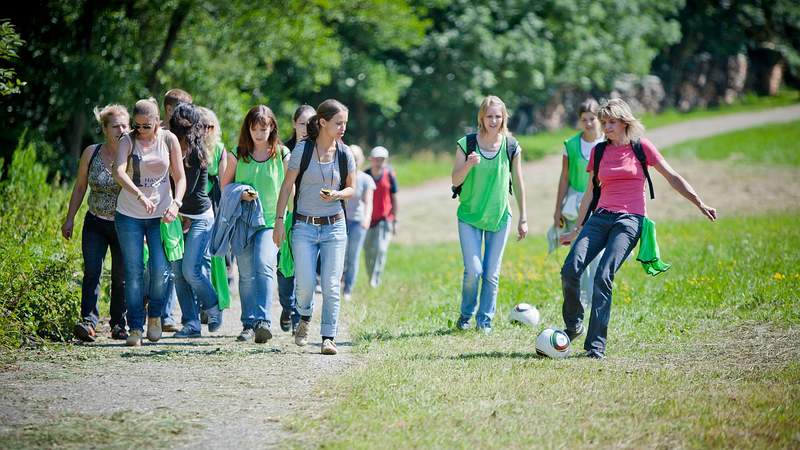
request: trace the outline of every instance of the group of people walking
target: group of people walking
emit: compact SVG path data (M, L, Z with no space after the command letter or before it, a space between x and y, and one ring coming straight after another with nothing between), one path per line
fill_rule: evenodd
M160 340L173 278L183 322L175 337L200 337L202 312L212 333L222 325L218 277L211 276L211 258L233 257L238 265L242 331L236 340L263 343L272 338L270 307L276 284L281 307L280 328L293 333L296 345L307 345L316 288L322 288L321 353L335 355L340 299L351 298L363 245L370 286L380 285L388 247L397 225L397 179L387 163L389 150L380 146L371 149L369 170L359 171L365 160L362 148L343 143L350 112L344 104L330 98L314 108L304 104L294 113L292 137L282 144L277 118L267 105L251 107L242 123L236 148L226 152L219 139L219 123L211 110L195 106L186 92L172 89L165 97L166 122L160 123L158 106L152 99L138 100L133 111L132 131L128 129L129 118L125 108L114 104L95 111L106 141L87 148L81 158L78 176L62 233L71 238L74 219L88 187L90 191L82 238L84 261L81 318L74 332L80 340L93 340L98 319L97 302L104 255L112 248L111 335L134 347L142 344L146 314L146 338ZM646 217L644 183L649 178L648 167L655 167L676 190L713 221L717 214L665 160L643 133L644 129L623 100L613 99L601 105L589 99L579 109L581 132L566 140L553 220L554 240L571 248L561 271L565 330L571 340L584 333L584 310L591 309L585 346L587 357L604 358L614 276L637 243ZM491 333L504 248L515 223L517 240L528 235L525 185L522 174L522 148L508 131L508 111L500 97L487 96L477 111L477 131L458 139L452 175L454 197L458 197L457 226L464 266L458 330L468 330L474 317L476 329ZM515 196L519 216L514 222L508 194ZM146 247L149 255L146 267L142 253ZM592 195L585 195L591 179Z
M293 333L297 345L307 345L317 272L322 289L322 354L335 354L341 281L345 272L345 257L349 256L344 293L348 299L357 275L360 246L376 224L392 223L396 215L395 181L390 190L374 192L384 178L395 178L386 163L388 151L381 146L373 150L372 165L379 168L374 178L359 171L355 155L343 141L348 118L347 108L336 100L326 100L316 109L304 104L294 115L293 150L281 143L277 119L269 107L260 104L250 109L243 120L236 149L227 152L220 140L219 123L212 110L194 105L188 92L173 88L163 99L167 119L161 123L158 104L151 98L137 101L131 118L125 107L113 104L94 111L106 141L84 149L62 234L71 239L76 215L88 189L89 197L82 235L84 266L80 322L73 329L77 339L94 341L98 319L98 301L103 262L109 247L112 254L111 317L112 337L138 347L144 338L157 342L165 331L175 331L174 337L189 338L201 337L201 321L206 320L209 332L218 331L222 324L222 297L227 297L227 275L220 276L215 263L233 259L238 267L242 331L236 340L263 343L271 339L270 303L277 283L282 310L280 327ZM381 246L370 265L370 285L378 285L388 245ZM168 330L166 321L171 313L170 299L178 297L182 327ZM348 234L357 245L348 248ZM387 236L376 240L387 245ZM294 207L287 208L290 196ZM373 199L382 203L373 208Z

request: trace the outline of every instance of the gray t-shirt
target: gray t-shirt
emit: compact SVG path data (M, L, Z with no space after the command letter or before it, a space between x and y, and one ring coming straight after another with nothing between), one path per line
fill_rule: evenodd
M332 216L342 211L340 201L326 202L320 198L320 190L324 187L334 190L339 189L341 179L338 164L338 156L334 155L333 160L328 163L319 163L315 152L312 156L308 167L304 173L297 195L297 212L302 215L316 217ZM299 170L306 141L299 141L293 150L288 165L288 170ZM349 173L356 171L356 164L352 153L347 146L339 143L337 151L345 151ZM314 152L314 146L309 150Z
M362 171L358 171L357 176L354 195L346 201L346 212L348 221L362 221L364 217L365 204L365 198L368 192L376 190L376 185L372 177Z

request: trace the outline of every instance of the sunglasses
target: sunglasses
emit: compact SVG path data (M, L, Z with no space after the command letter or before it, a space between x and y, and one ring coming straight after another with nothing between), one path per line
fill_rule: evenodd
M143 124L134 123L132 127L134 130L144 129L148 130L153 128L153 125L151 124L147 124L141 125Z

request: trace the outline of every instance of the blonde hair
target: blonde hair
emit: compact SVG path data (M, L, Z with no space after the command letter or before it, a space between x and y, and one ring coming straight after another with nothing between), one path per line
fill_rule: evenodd
M139 115L143 115L156 120L157 123L160 117L158 104L154 98L151 97L146 99L141 99L136 102L134 107L133 114L135 116Z
M353 144L348 147L353 154L356 164L356 169L360 169L360 167L364 164L365 160L365 155L364 157L363 149L357 145Z
M205 149L208 155L212 155L213 151L215 147L221 139L221 133L219 120L213 110L205 107L198 107L201 118L201 124L206 127L203 141ZM206 128L213 125L212 129Z
M601 122L605 122L612 118L624 122L626 125L625 138L630 142L640 139L644 135L645 129L644 125L634 116L629 105L623 100L619 98L616 98L605 101L597 113L598 118Z
M500 128L500 134L509 135L508 126L508 121L509 115L505 104L499 97L492 95L488 95L482 102L480 106L477 118L478 118L478 125L479 133L484 134L486 130L483 123L483 120L486 115L488 108L492 106L500 106L502 114L502 122Z
M113 117L121 116L126 118L126 122L129 122L130 116L127 110L124 106L117 104L110 104L105 106L101 109L96 106L93 111L96 120L104 129Z

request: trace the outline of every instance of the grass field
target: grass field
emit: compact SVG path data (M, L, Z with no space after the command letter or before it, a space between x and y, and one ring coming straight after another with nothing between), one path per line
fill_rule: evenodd
M762 97L748 95L735 104L683 113L673 110L667 110L657 114L647 114L642 117L643 123L650 129L690 120L719 116L727 114L760 110L791 105L800 101L800 92L787 90L774 97ZM396 170L399 184L403 187L415 186L434 179L449 176L452 166L452 161L455 145L442 152L423 151L416 153L412 157L400 156L392 159L392 165ZM524 150L525 161L531 161L539 159L546 155L561 151L564 139L578 132L569 126L558 130L528 135L516 136Z
M798 152L798 142L800 142L800 121L786 123L761 126L719 135L709 138L689 141L664 149L665 155L685 157L693 157L709 160L720 160L731 159L737 163L800 166L800 152Z
M663 258L674 265L672 271L655 278L648 277L632 257L616 278L607 359L599 363L578 357L559 362L534 356L535 333L547 326L561 327L559 265L566 253L547 256L545 240L536 237L519 243L509 243L504 260L493 335L451 331L458 313L462 265L458 245L392 248L384 285L346 306L358 352L365 354L368 363L326 386L339 400L319 422L298 421L294 426L306 436L318 433L327 448L431 448L692 447L797 447L800 443L797 427L800 420L800 311L797 307L800 288L798 213L768 218L729 218L714 224L702 221L658 225ZM505 318L510 307L523 300L539 307L543 321L535 330L510 325Z

